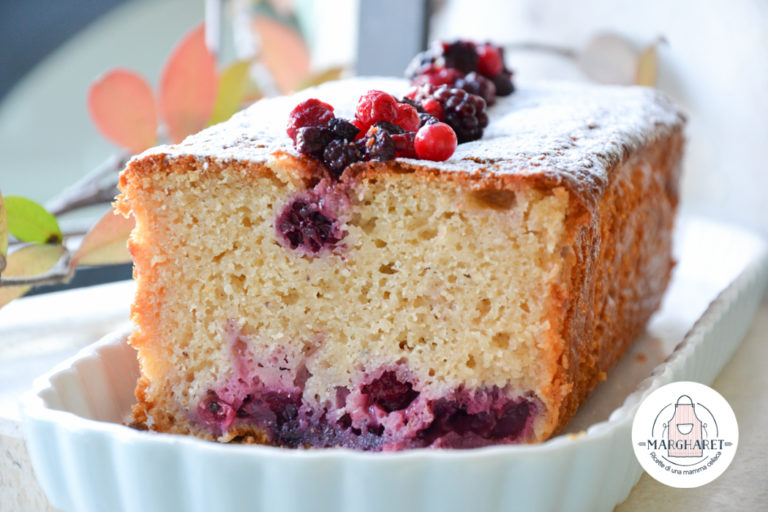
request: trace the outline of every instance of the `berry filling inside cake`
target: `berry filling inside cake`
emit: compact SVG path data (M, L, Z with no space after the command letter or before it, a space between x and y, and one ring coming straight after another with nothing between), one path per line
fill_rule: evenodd
M532 393L518 395L496 387L469 390L458 387L441 396L429 398L420 392L421 386L403 360L386 368L365 369L357 377L351 387L333 386L333 393L323 401L303 399L306 382L312 377L305 358L296 359L279 352L257 358L249 351L247 342L232 322L228 330L234 374L222 384L207 391L190 419L203 425L216 437L231 431L240 433L240 440L261 442L286 447L310 446L319 447L340 446L359 449L388 450L422 447L464 448L524 440L530 437L533 416L540 405Z

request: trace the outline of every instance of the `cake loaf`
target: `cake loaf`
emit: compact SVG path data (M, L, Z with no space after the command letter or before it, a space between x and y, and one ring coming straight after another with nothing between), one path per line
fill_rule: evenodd
M392 79L353 79L326 84L291 96L260 101L231 119L174 145L157 147L133 159L122 174L117 209L137 219L130 243L137 288L132 314L136 329L129 341L137 349L141 370L133 421L153 430L189 434L212 440L252 442L291 447L346 447L369 450L395 450L422 447L462 448L545 440L561 429L638 335L660 303L672 269L671 242L683 145L683 114L653 89L548 83L525 84L489 109L490 122L481 140L460 144L451 158L441 163L408 158L354 163L333 181L320 163L296 152L284 131L289 112L303 99L317 98L352 116L357 98L371 88L402 95L408 82Z

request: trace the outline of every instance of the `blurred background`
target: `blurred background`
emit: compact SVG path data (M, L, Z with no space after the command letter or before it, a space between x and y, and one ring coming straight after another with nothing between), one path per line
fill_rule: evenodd
M207 15L218 28L215 43L219 64L255 55L265 57L250 69L257 87L255 97L280 93L328 78L352 75L401 75L410 58L434 39L468 38L505 44L507 65L514 70L517 84L545 78L627 84L650 83L667 93L687 111L689 119L682 208L684 213L716 218L768 234L768 168L768 2L761 0L674 0L578 0L398 0L383 2L372 0L221 0L3 0L0 4L0 188L4 195L23 195L44 204L120 150L100 135L89 117L86 102L89 85L109 68L122 67L138 71L155 88L164 64L175 44ZM104 205L62 216L64 231L84 230L108 206ZM254 21L257 17L275 20L298 36L305 50L285 50L296 41ZM270 62L266 43L285 52Z

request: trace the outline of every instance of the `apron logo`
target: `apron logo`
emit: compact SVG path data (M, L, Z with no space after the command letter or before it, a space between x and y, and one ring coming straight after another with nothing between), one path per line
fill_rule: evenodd
M665 485L682 488L692 488L707 484L721 475L731 463L736 451L738 440L738 428L735 416L728 402L716 391L702 384L691 382L677 382L663 386L649 395L641 404L634 418L632 432L632 443L637 460L649 475Z

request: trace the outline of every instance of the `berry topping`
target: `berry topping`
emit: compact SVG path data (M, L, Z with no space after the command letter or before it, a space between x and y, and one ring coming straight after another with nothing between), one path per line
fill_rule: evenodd
M478 55L475 44L471 42L458 40L452 43L441 43L444 62L445 67L454 68L464 73L468 73L477 69L478 59Z
M515 91L511 80L512 72L505 67L503 48L489 43L478 44L468 41L459 40L450 43L446 42L434 44L430 49L417 55L411 62L405 73L415 86L429 85L434 86L446 85L461 88L483 97L489 105L493 103L494 95L490 93L488 85L476 77L483 77L494 84L496 96L505 96ZM473 77L465 76L475 73ZM467 86L467 82L473 83Z
M365 160L371 160L384 161L394 159L396 155L396 147L395 143L392 139L390 132L380 126L381 122L373 126L369 129L364 140L365 156Z
M421 106L424 112L438 119L442 119L444 114L443 109L439 102L437 100L429 98L424 101Z
M380 121L376 123L375 122L374 127L380 128L387 131L390 135L401 134L406 131L400 126L396 124L384 121Z
M477 66L477 71L483 75L490 77L494 77L501 73L504 69L504 64L501 49L488 43L477 45L476 49L478 57Z
M331 129L323 127L310 126L297 129L294 147L301 153L316 158L321 158L326 145L333 139L334 135Z
M419 158L435 161L443 161L448 159L455 151L457 144L457 136L453 129L448 125L441 122L428 124L419 129L414 140L414 145L415 151Z
M511 78L513 73L510 71L504 71L492 79L496 89L496 96L506 96L515 91L514 86Z
M334 118L329 122L328 127L332 133L334 138L338 139L353 140L355 139L360 131L360 129L352 122L339 118Z
M392 135L392 139L395 145L396 151L396 157L411 158L416 158L418 157L415 150L414 143L416 134L413 131L400 134ZM434 122L437 122L436 118Z
M456 133L459 143L466 142L479 139L488 123L488 117L486 111L486 102L480 97L469 93L461 89L451 88L447 86L442 86L436 89L429 86L423 86L412 93L415 100L422 102L422 106L430 100L434 100L439 103L444 113L439 119L451 126Z
M454 68L439 67L434 65L430 65L413 78L414 85L421 85L426 84L435 86L444 85L452 85L457 80L463 76L463 74Z
M401 382L393 371L386 371L379 377L368 384L364 385L361 390L363 394L368 395L370 402L382 408L385 412L389 413L393 411L405 409L420 394L413 389L411 382Z
M406 131L417 131L420 125L419 112L415 107L406 103L398 103L397 108L397 118L395 123L401 127Z
M290 248L295 249L300 248L310 253L318 253L324 248L331 247L341 240L344 236L336 222L321 212L320 200L313 201L306 198L298 198L286 206L276 220L276 229Z
M472 94L482 97L489 106L495 104L496 88L493 82L489 79L475 72L472 72L463 77L456 80L455 85L456 88L462 89Z
M325 127L334 118L333 107L316 99L312 98L301 103L294 108L289 115L289 119L287 129L288 136L295 142L298 128L307 127Z
M322 161L327 167L334 178L338 179L341 175L346 167L363 159L363 155L356 143L340 139L334 139L326 146L322 156Z
M398 115L397 107L398 103L394 96L384 92L375 90L370 90L359 99L356 111L356 117L366 128L369 127L378 121L396 122Z

